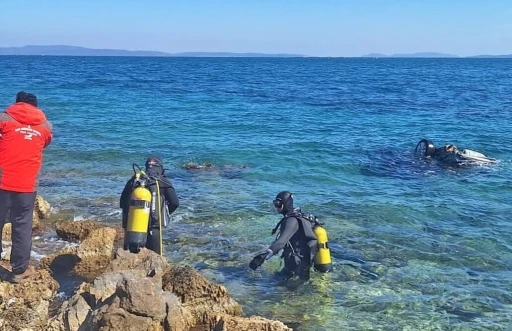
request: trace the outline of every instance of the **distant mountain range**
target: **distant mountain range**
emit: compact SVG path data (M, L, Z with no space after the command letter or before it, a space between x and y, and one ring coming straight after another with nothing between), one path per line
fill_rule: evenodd
M279 53L275 54L263 53L245 53L223 52L190 52L170 53L155 51L134 51L118 49L95 49L77 46L59 45L29 45L21 47L0 47L0 55L26 55L49 56L127 56L150 57L311 57L307 55ZM512 54L504 55L481 55L462 57L456 55L433 52L420 52L422 53L400 54L395 54L389 55L377 53L373 53L361 56L364 58L512 58Z
M94 49L76 46L58 45L41 46L39 45L30 45L22 47L0 47L0 55L30 55L53 56L129 56L152 57L304 57L304 55L294 54L276 54L254 53L241 53L219 52L193 52L169 53L154 51L134 51L114 49Z
M450 54L441 53L433 52L419 52L421 53L401 54L397 54L389 55L377 53L373 53L361 56L367 58L512 58L512 54L504 55L480 55L461 57L456 55Z

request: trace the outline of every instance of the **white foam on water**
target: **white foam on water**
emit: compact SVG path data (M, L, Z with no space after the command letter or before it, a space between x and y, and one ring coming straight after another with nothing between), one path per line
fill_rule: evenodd
M65 292L57 292L55 296L55 297L60 298L66 298L66 296Z
M74 215L73 217L73 221L75 222L79 221L83 221L86 219L81 215Z
M33 250L31 250L31 255L30 253L31 258L33 258L35 260L40 261L43 257L47 256L44 254L40 254L37 252Z
M180 222L186 217L190 216L190 214L188 213L185 213L181 214L171 215L171 223L176 223Z

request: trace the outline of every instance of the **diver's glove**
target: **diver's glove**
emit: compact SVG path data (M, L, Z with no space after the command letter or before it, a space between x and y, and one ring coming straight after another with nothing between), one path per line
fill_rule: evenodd
M255 256L251 261L249 265L249 267L253 270L255 270L262 265L265 260L267 260L273 256L273 252L271 249L267 249L266 251Z

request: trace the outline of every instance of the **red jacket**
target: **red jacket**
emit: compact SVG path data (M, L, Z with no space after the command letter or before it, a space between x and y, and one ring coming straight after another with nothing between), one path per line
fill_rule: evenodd
M52 124L46 118L45 114L39 109L27 103L18 102L6 109L4 113L0 113L0 189L17 192L35 192L38 174L42 164L43 155L43 149L51 143L53 137L52 128Z

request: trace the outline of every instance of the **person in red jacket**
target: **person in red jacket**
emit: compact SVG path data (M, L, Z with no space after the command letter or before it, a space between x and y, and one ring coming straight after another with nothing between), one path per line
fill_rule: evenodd
M47 120L45 114L37 106L37 97L33 94L21 91L16 94L16 102L0 114L0 235L8 215L12 225L12 245L10 261L12 267L13 281L18 282L32 275L35 271L34 267L29 266L30 254L32 246L32 234L33 212L35 203L37 179L42 163L43 155L43 149L47 147L53 139L52 126L51 122Z

